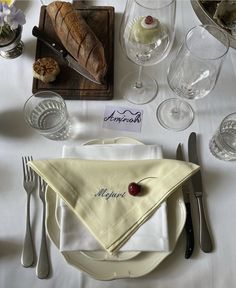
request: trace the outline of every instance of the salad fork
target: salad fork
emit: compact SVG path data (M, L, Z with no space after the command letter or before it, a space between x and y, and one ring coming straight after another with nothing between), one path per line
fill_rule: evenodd
M22 253L21 258L21 264L25 267L29 267L33 265L34 261L34 248L31 229L30 220L30 197L35 187L36 182L35 179L35 175L32 169L27 165L28 161L32 161L34 157L30 156L24 156L26 157L22 157L23 173L23 186L27 194L26 213L26 227L24 240Z
M46 210L45 203L45 192L47 184L46 183L40 176L39 179L39 196L42 202L43 206L42 225L41 243L40 248L39 257L36 268L36 274L38 278L42 279L47 278L48 274L49 276L50 269L48 253L47 246L46 234L45 227L45 214Z

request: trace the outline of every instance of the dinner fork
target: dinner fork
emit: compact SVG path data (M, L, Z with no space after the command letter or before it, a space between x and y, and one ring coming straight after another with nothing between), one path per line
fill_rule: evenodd
M35 187L35 175L32 169L27 165L28 161L32 161L34 157L30 156L24 156L26 157L22 157L23 173L23 186L27 194L26 213L26 227L24 240L22 253L21 258L21 262L24 267L29 267L33 265L34 261L34 248L31 229L30 220L30 197Z
M46 183L40 176L39 179L39 196L42 202L43 206L42 225L41 243L40 248L39 257L36 268L36 275L41 279L47 278L48 274L49 276L50 269L48 253L46 236L45 225L45 215L46 211L45 202L45 192L47 184Z

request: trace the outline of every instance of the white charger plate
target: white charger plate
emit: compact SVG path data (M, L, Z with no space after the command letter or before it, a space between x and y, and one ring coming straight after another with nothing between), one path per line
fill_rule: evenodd
M109 280L121 278L134 278L146 275L159 265L167 256L171 254L174 249L185 223L186 215L186 211L181 189L179 189L168 198L167 202L168 208L169 236L170 251L166 252L139 252L136 254L127 254L125 259L119 259L123 261L113 261L118 259L108 259L106 255L104 254L93 252L90 253L77 251L65 251L61 252L67 262L71 265L85 272L97 280ZM60 249L60 227L57 220L57 199L56 195L52 190L48 190L46 194L47 211L46 222L47 231L50 238L57 248ZM120 138L102 139L97 139L89 141L84 145L103 144L144 144L136 140L124 137ZM123 252L121 257L125 257L125 254L130 252ZM106 261L100 261L100 259Z

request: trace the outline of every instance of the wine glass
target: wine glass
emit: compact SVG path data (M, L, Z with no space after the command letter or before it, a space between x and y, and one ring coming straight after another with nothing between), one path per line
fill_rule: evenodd
M174 93L183 98L192 99L197 99L202 98L209 94L214 88L216 84L221 68L224 59L227 53L229 46L229 39L225 32L221 29L212 25L201 25L193 27L186 35L185 39L176 56L172 61L167 72L167 80L170 87ZM157 117L160 124L165 128L180 131L189 127L193 121L194 117L194 112L191 106L186 101L176 98L170 98L161 103L157 109Z
M175 28L176 0L127 0L126 7L123 16L120 29L120 42L124 52L132 62L136 63L139 67L138 73L131 73L125 76L121 82L121 89L125 99L134 104L144 104L150 102L156 97L158 90L158 84L153 78L142 72L143 66L148 66L153 65L163 60L168 55L174 40Z

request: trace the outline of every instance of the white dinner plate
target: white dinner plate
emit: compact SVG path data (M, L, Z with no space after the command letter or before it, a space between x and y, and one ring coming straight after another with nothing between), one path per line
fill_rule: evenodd
M181 188L169 197L167 201L168 213L169 237L170 251L166 252L124 252L120 253L120 259L114 258L109 259L106 252L97 252L65 251L61 252L67 262L71 265L85 272L95 279L102 280L109 280L121 278L131 278L140 277L149 273L163 261L174 249L185 223L186 216L186 212L181 190ZM60 250L60 227L57 220L57 198L55 193L50 190L46 194L47 211L46 224L48 234L51 240L56 246ZM134 139L124 137L122 138L100 139L91 140L84 145L101 144L142 144L142 143Z
M125 137L118 137L116 138L111 138L97 139L91 140L83 144L84 145L104 144L139 144L143 145L145 144L133 138Z

